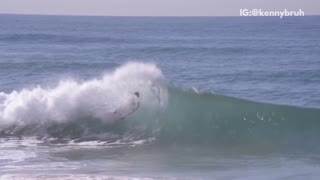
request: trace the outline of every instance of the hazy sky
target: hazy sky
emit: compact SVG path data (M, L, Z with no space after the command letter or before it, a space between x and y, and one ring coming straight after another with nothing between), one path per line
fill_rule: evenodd
M231 16L238 16L240 8L245 9L243 8L249 9L260 8L264 10L284 10L282 9L295 10L302 9L306 15L320 15L320 0L0 0L0 13L31 14L46 14L79 15L96 15L119 16Z

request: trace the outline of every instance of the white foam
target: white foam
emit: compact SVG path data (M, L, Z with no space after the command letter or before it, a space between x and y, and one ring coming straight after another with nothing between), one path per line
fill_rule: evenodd
M156 65L136 62L130 62L116 69L113 72L105 74L101 79L93 79L89 81L81 82L74 80L62 80L56 87L50 88L44 88L40 86L30 89L24 89L20 91L14 91L8 94L0 91L0 129L14 124L21 126L31 124L41 125L46 123L55 122L59 122L74 121L83 117L91 117L109 123L113 121L112 113L115 109L128 101L132 96L135 91L139 91L141 95L141 106L161 108L166 106L167 98L167 91L164 85L164 77L161 71Z
M36 153L30 152L26 152L22 150L15 150L9 149L11 150L1 150L0 153L0 161L2 161L2 162L6 160L11 163L16 162L14 163L18 162L23 161L28 158L32 158L37 157Z

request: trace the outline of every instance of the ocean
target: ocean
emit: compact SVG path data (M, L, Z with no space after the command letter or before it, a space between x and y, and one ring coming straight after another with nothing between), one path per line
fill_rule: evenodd
M0 19L0 179L60 179L165 180L212 179L219 180L281 180L320 179L320 145L319 141L320 127L320 16L313 16L280 18L276 17L104 17L72 16L9 15L1 14ZM137 109L132 108L132 98L139 92Z

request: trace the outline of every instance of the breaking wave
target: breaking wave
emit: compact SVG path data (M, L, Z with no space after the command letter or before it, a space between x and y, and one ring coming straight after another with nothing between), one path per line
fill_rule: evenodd
M113 112L124 104L132 97L134 92L138 91L141 95L140 101L141 109L150 112L158 111L166 107L167 99L167 91L162 73L154 64L133 63L129 63L105 75L101 78L83 82L79 82L74 80L62 80L56 87L50 88L37 87L32 89L24 89L20 91L14 91L8 94L0 92L0 128L3 135L35 135L39 137L78 138L85 136L105 134L115 130L115 126L120 126L118 122L118 117Z
M155 64L135 63L128 63L105 75L101 78L83 82L72 80L61 81L56 87L50 88L37 87L33 89L26 89L9 93L0 93L0 126L1 136L35 136L41 139L48 139L52 138L69 141L98 141L111 143L118 142L131 142L155 140L156 144L165 145L169 144L180 145L238 146L255 145L262 147L300 147L312 149L320 148L317 142L320 132L320 109L315 109L262 103L205 92L201 93L195 90L183 90L167 83L160 69ZM141 106L137 111L121 120L112 113L118 107L126 103L137 90L141 95L140 102Z

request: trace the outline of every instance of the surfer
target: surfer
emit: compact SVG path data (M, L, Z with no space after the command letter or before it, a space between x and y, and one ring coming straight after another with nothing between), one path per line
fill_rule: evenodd
M138 92L134 92L133 96L126 104L122 105L113 112L113 114L115 117L115 119L120 120L125 118L134 112L139 108L140 104L140 93Z

